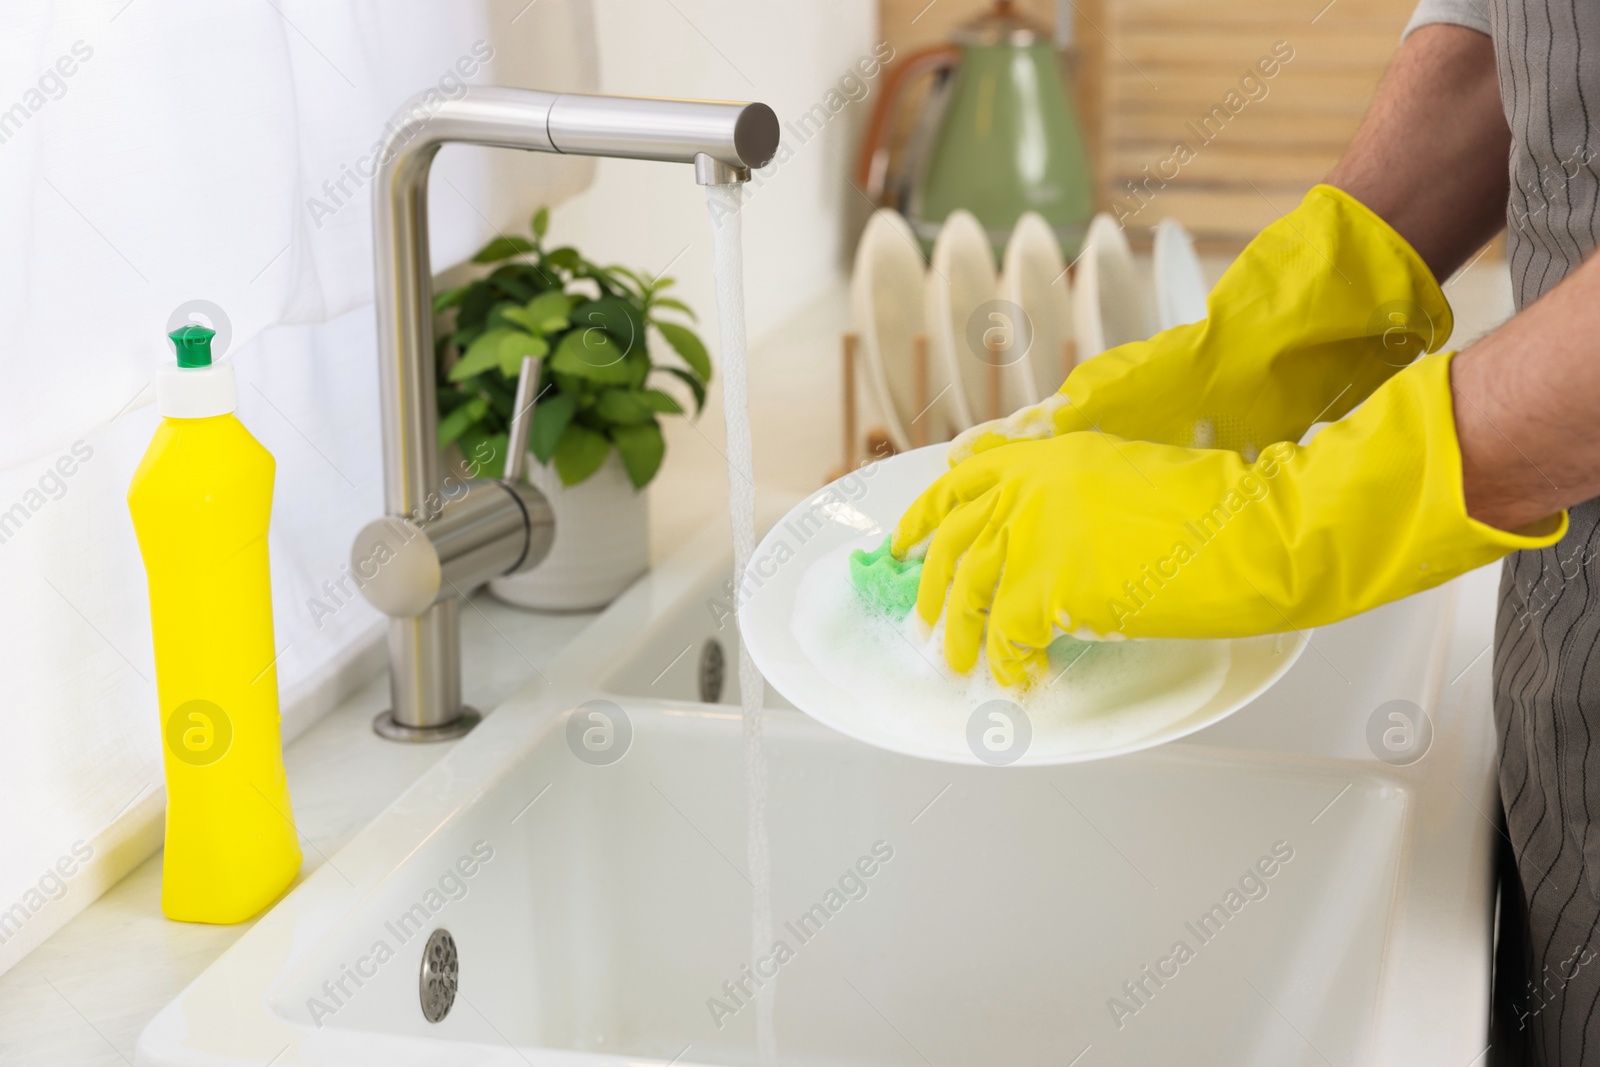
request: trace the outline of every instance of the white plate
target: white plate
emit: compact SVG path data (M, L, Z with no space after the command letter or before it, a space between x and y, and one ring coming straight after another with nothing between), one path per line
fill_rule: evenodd
M1110 215L1101 212L1091 221L1073 290L1073 306L1080 361L1122 344L1147 338L1155 331L1144 281L1141 277L1122 229Z
M944 368L945 380L955 385L946 396L955 422L950 428L957 432L989 417L990 364L983 349L974 343L973 323L984 307L997 299L998 283L992 250L984 228L970 212L959 209L947 216L933 249L926 284L926 315L933 363ZM944 425L935 421L931 441L948 439L939 432ZM1013 409L1002 406L1001 415ZM975 332L981 336L983 325Z
M1071 295L1064 258L1055 234L1046 220L1036 212L1027 212L1020 217L1005 250L1000 281L1000 298L1022 307L1031 325L1032 339L1018 363L1029 395L1023 402L1031 403L1055 394L1070 369L1063 350L1068 341L1074 341ZM1009 413L1021 403L1005 408Z
M859 686L833 663L816 663L806 649L817 647L817 628L796 633L796 607L814 595L818 581L832 582L833 566L848 593L845 559L850 549L877 545L917 495L947 468L944 445L936 445L891 457L850 474L801 502L762 539L744 576L738 617L741 633L755 663L770 684L797 708L843 733L874 746L922 758L967 764L994 763L967 742L974 716L986 698L946 685L930 698L928 679L919 677L918 659L898 677L885 671ZM1101 710L1092 720L1028 711L1033 737L1014 765L1051 765L1103 758L1162 744L1214 723L1254 700L1286 672L1304 649L1308 635L1298 633L1217 642L1139 641L1094 646L1093 655L1139 657L1121 661L1101 660L1100 678L1119 676L1139 690L1125 708L1114 690L1080 673L1066 685L1089 684L1088 696ZM1171 664L1201 661L1217 665L1202 695L1186 706L1177 698L1181 692L1200 692L1186 680L1158 693L1146 679L1171 673ZM938 657L936 644L919 651ZM863 631L859 645L873 637Z
M1204 320L1207 314L1206 301L1209 290L1191 237L1185 228L1174 219L1164 218L1156 225L1152 259L1157 328L1161 330Z
M852 281L852 317L864 351L868 382L896 449L912 448L912 423L927 400L917 403L913 359L914 338L925 331L924 307L925 265L915 235L903 217L891 209L881 209L870 218L857 248ZM930 353L929 399L949 381ZM922 417L927 419L941 413L949 422L951 409L947 404ZM928 440L939 440L938 435L930 432Z

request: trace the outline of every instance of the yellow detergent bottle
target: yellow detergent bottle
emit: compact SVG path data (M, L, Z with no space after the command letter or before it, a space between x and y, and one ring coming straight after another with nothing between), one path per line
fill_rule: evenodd
M174 921L238 923L264 911L293 880L301 863L282 757L267 542L275 466L273 458L234 416L236 393L232 364L211 362L211 330L193 324L172 332L178 358L157 372L157 405L163 419L135 474L127 496L148 580L167 794L162 910Z

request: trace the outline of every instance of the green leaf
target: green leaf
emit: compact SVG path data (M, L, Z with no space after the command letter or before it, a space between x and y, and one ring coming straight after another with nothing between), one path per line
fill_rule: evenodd
M695 399L695 416L699 415L703 409L706 397L706 386L704 382L690 372L680 368L670 367L658 368L678 377L688 385Z
M626 425L640 423L653 417L652 413L635 398L633 389L608 389L601 393L595 406L595 414L606 423L614 425Z
M712 379L712 368L706 349L698 336L688 328L677 324L657 321L654 325L664 338L691 369L706 383Z
M544 254L544 258L547 263L561 270L571 271L575 269L581 261L581 256L575 248L569 247L562 247L550 251Z
M537 294L534 286L522 276L522 272L514 267L501 267L489 277L507 298L521 302L529 301Z
M537 238L543 238L548 230L549 216L549 207L542 207L536 211L531 220L531 229Z
M560 291L545 291L527 305L527 311L536 318L546 319L551 318L567 318L574 304L578 302L577 298Z
M494 276L502 280L509 277L524 286L526 290L516 298L524 302L543 291L559 287L559 279L555 279L536 262L516 261L502 266L495 271Z
M577 298L569 296L558 290L550 290L539 294L522 307L509 309L504 312L505 317L522 325L531 332L541 334L559 332L569 325L569 313Z
M463 354L461 359L451 368L448 376L450 380L458 382L500 366L500 344L516 331L505 329L490 329L477 336Z
M525 307L512 305L508 306L503 305L496 309L496 314L507 323L511 323L520 329L529 333L540 335L546 332L543 328L543 324L529 316Z
M620 426L638 425L653 421L656 414L682 414L682 408L673 397L656 389L607 389L601 393L595 406L595 414L606 422Z
M504 432L494 433L487 432L482 424L478 424L462 435L457 442L463 458L469 465L469 471L475 471L473 477L496 477L503 471L507 437Z
M468 292L469 286L462 286L435 293L433 299L432 307L435 315L459 304L463 296Z
M636 489L641 489L651 481L659 469L665 452L665 443L658 425L653 421L642 425L615 427L611 433L631 482Z
M635 377L635 368L628 365L625 358L627 354L608 333L596 327L574 329L563 336L550 363L553 370L602 384L627 384Z
M691 320L698 321L698 316L690 307L678 299L669 297L664 297L653 300L654 306L674 309L688 315Z
M537 403L534 408L529 431L529 448L541 463L549 463L558 443L576 411L576 401L571 394L557 393Z
M642 345L644 337L644 320L637 307L628 300L613 296L608 296L580 303L571 310L571 320L576 325L584 327L600 327L622 344L623 349L630 352Z
M559 290L565 283L559 273L546 267L542 261L534 268L541 289L554 289Z
M518 305L502 301L494 305L489 311L485 318L484 325L486 330L501 330L521 327L506 317L506 311L516 309Z
M628 353L624 361L630 372L627 384L634 389L642 389L653 367L650 361L648 353L641 346Z
M474 397L440 420L438 427L438 441L441 448L449 445L477 423L488 412L489 402L485 397Z
M594 388L588 380L578 376L563 373L553 368L551 376L560 392L580 399L580 407L582 407L581 399L584 392ZM554 360L546 362L546 367L550 367Z
M526 238L515 235L502 235L492 240L473 257L473 262L483 264L498 262L535 250L535 245Z
M567 425L554 450L553 459L559 476L564 486L571 486L580 483L592 475L603 463L609 451L611 443L606 436L574 422Z
M464 328L475 328L482 325L496 301L495 294L491 285L485 281L479 281L468 286L468 291L461 300L456 322L458 335Z
M640 401L657 413L672 414L683 414L683 409L676 399L666 393L653 388L640 391Z
M580 264L577 274L581 276L588 277L595 279L602 289L608 292L613 289L627 288L622 280L616 276L612 269L594 264L586 260Z
M531 356L536 359L541 359L549 352L549 345L543 338L530 335L519 330L512 330L502 339L499 346L499 369L506 378L514 381L520 374L522 359L526 356Z

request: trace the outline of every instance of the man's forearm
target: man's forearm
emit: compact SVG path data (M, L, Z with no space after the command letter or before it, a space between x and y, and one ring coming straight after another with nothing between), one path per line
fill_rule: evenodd
M1467 509L1472 517L1503 530L1521 530L1549 520L1557 511L1600 495L1600 362L1600 262L1591 258L1564 282L1483 341L1454 358L1451 379ZM1442 282L1505 224L1510 136L1500 101L1492 45L1486 36L1461 27L1440 25L1420 28L1401 47L1362 126L1329 181L1359 199L1408 240Z
M1551 291L1485 339L1454 358L1452 369L1455 417L1461 449L1467 510L1472 517L1500 529L1517 530L1545 519L1557 511L1600 495L1600 361L1595 350L1600 340L1600 260L1591 258Z
M1510 135L1500 101L1492 44L1483 34L1455 25L1432 25L1419 28L1401 45L1360 128L1328 181L1359 199L1409 241L1441 282L1503 227L1509 187L1508 162Z
M1468 514L1499 529L1520 530L1546 521L1559 510L1600 494L1600 360L1593 351L1600 336L1600 263L1592 258L1556 288L1486 339L1454 358L1452 387ZM1409 241L1441 282L1505 224L1510 136L1500 101L1492 45L1486 36L1461 27L1440 25L1420 28L1401 47L1362 126L1329 181L1359 199Z

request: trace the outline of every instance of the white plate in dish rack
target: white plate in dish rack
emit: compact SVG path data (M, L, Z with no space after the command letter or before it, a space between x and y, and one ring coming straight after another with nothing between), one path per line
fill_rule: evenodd
M1068 342L1075 340L1071 291L1065 262L1055 233L1039 213L1027 212L1019 218L1005 251L999 285L1000 299L1019 305L1026 314L1031 328L1030 344L1019 363L1029 381L1027 402L1032 403L1056 393L1070 369L1070 354L1063 350ZM1013 411L1020 403L1006 409Z
M1134 341L1144 340L1157 331L1148 297L1148 279L1137 265L1122 227L1108 214L1101 212L1092 220L1087 233L1072 291L1074 321L1077 338L1077 360L1081 362L1111 348Z
M942 364L952 387L950 397L958 431L1010 411L1023 400L1020 391L1005 387L1006 378L1019 378L1019 366L1000 366L1001 400L999 413L990 413L991 366L985 351L973 342L988 323L987 312L997 297L998 279L990 243L984 228L970 212L958 208L946 218L932 251L925 287L925 316L931 363ZM928 439L938 440L941 435L935 432Z
M893 691L917 694L914 706L888 707L883 700L845 686L832 665L815 663L805 650L810 636L796 633L795 616L804 578L818 561L837 560L841 581L847 581L844 559L850 549L877 545L915 498L947 468L942 443L895 456L856 471L802 501L771 529L755 551L745 577L738 617L742 636L755 663L770 684L799 710L847 735L878 747L918 757L964 764L988 763L968 741L974 715L985 701L947 685L936 699L928 699L928 685L897 687L898 679L886 679ZM1020 766L1052 765L1104 758L1166 743L1216 722L1256 699L1284 674L1305 649L1307 633L1226 640L1227 666L1215 691L1131 737L1124 731L1111 743L1086 743L1081 724L1037 717L1022 753L1004 762ZM1141 655L1198 642L1128 642L1115 652L1137 643Z
M929 357L924 395L919 397L914 364L915 337L926 334L924 298L926 268L917 240L907 221L892 209L880 209L870 218L858 245L851 285L852 318L863 343L868 384L896 448L910 449L919 417L930 427L927 440L941 439L946 428L955 428L958 420L945 364Z
M1156 313L1156 328L1160 331L1206 319L1209 288L1191 236L1177 220L1165 217L1155 228L1152 262L1153 284Z

